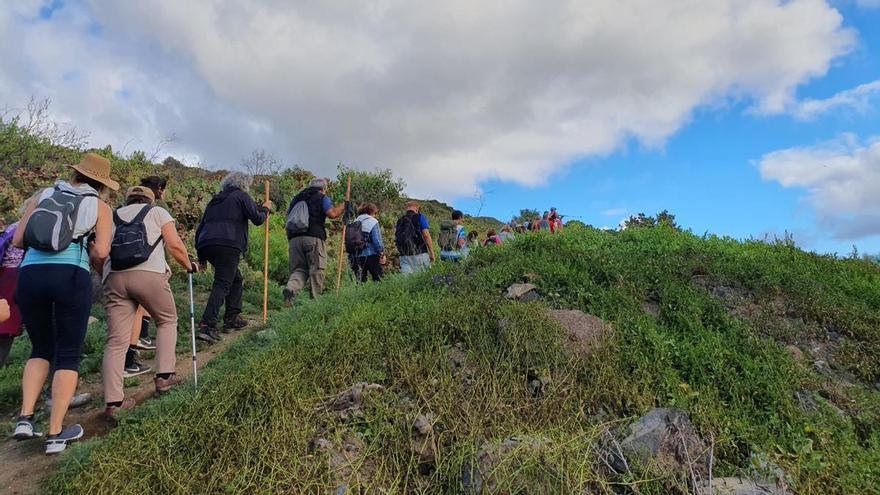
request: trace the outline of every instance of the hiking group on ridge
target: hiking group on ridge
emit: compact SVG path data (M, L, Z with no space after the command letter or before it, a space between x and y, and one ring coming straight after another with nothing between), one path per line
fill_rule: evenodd
M224 339L221 334L243 328L249 323L242 316L243 277L239 265L249 246L249 224L263 225L274 207L269 200L257 205L250 194L253 177L239 171L227 174L206 207L194 235L196 257L191 256L177 230L177 223L163 203L168 183L166 178L150 176L125 192L123 205L112 211L109 191L119 191L120 184L111 178L111 161L95 153L87 153L77 165L69 165L70 175L31 196L20 209L21 219L0 234L0 366L4 365L14 339L26 328L33 349L23 371L21 407L13 435L17 441L41 437L35 418L36 405L47 381L50 390L48 431L45 436L47 454L59 453L85 433L80 425L63 425L68 409L89 402L88 394L76 394L81 356L93 302L92 270L101 278L101 301L106 315L107 339L101 368L106 419L114 420L119 412L136 406L133 398L124 396L123 379L153 370L138 359L141 350L155 350L155 392L164 393L182 381L175 372L178 317L170 280L169 256L192 276L210 263L214 270L211 290L193 337L212 345ZM335 205L327 194L329 180L317 178L289 201L285 225L288 240L289 278L283 290L285 307L290 307L307 283L311 299L323 293L327 263L327 220L343 218L345 227L342 241L354 279L360 283L382 280L388 261L377 204L365 202L356 209L349 201ZM429 222L418 201L408 201L394 228L394 242L402 275L424 271L438 260ZM455 209L448 220L440 221L438 243L440 261L456 263L467 257L474 247L503 244L529 228L505 225L499 232L489 230L483 243L464 227L464 213ZM562 219L552 208L538 224L538 229L559 231ZM150 323L156 326L155 343L149 336Z

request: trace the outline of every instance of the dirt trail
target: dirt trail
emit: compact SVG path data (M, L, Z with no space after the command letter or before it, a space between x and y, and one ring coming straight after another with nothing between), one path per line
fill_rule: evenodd
M40 482L54 472L57 462L65 455L48 456L44 454L45 445L41 439L18 442L6 434L0 442L0 493L11 495L27 495L39 493ZM100 372L81 379L77 392L87 392L92 394L92 401L84 407L70 410L64 424L81 424L86 432L82 441L106 435L113 427L103 416L104 405L102 401L101 379ZM250 324L245 330L224 334L223 342L207 347L200 344L197 354L197 362L199 369L226 349L236 340L246 334L261 329L262 325L250 319ZM132 397L140 404L155 396L152 372L133 378L139 381L137 387L126 387L125 391L126 397ZM178 354L176 371L180 377L189 378L192 374L191 355L188 350ZM43 406L41 401L37 406L38 412ZM152 360L145 360L148 364L153 365Z

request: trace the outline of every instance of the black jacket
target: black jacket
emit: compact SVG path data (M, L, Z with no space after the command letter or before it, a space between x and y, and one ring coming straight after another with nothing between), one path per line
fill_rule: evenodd
M302 233L292 234L288 231L288 239L295 237L308 236L326 240L326 233L325 224L327 218L323 208L323 203L325 196L320 189L309 187L302 191L292 199L287 211L289 216L289 214L295 204L300 201L306 201L309 211L309 226L307 231Z
M268 214L268 209L255 203L249 194L239 189L235 188L219 192L213 197L207 206L196 232L196 249L199 250L207 246L226 246L239 249L242 253L246 252L248 243L248 220L255 225L261 225L266 221Z

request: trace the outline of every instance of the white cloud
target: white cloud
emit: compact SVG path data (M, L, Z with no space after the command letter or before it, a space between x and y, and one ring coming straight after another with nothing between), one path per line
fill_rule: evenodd
M842 91L826 99L809 99L799 102L792 107L790 111L798 120L812 120L833 110L842 109L850 109L860 112L867 112L872 106L872 101L880 99L880 79L858 86L854 88Z
M813 146L786 149L766 154L759 162L760 171L763 179L777 181L785 188L804 188L808 193L806 200L815 210L819 225L838 239L854 240L880 234L880 136L861 142L854 135L844 135L838 139Z
M491 0L424 3L399 0L294 3L278 0L236 2L159 0L138 2L93 0L57 10L50 22L21 22L21 13L0 7L0 93L15 103L33 94L53 97L58 115L94 132L95 140L119 146L133 138L145 148L173 130L181 137L173 152L201 156L207 163L230 166L258 146L319 172L330 172L338 161L361 167L390 167L407 180L412 194L450 197L472 195L481 180L493 178L535 185L580 157L608 154L634 138L650 146L660 145L687 123L695 108L733 98L750 100L761 113L782 112L791 107L797 86L826 73L832 60L853 48L855 33L843 27L841 15L824 0L616 0L535 2Z

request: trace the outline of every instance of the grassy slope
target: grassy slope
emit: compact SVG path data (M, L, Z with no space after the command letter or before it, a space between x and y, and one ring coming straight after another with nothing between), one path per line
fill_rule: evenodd
M825 405L811 414L799 409L793 394L800 389L821 390L824 381L764 335L775 333L732 317L719 301L693 283L694 275L752 290L762 302L782 296L809 321L832 326L848 338L841 357L851 356L850 369L866 380L877 380L878 316L880 312L880 271L873 265L808 255L790 247L700 238L663 229L606 233L581 229L560 236L530 235L509 246L480 250L463 266L440 265L432 273L344 290L339 298L328 296L272 318L278 335L270 340L247 339L211 365L198 396L184 388L133 413L107 438L77 447L47 487L54 493L104 493L329 492L337 484L322 454L309 454L308 443L319 435L332 441L353 434L364 440L367 462L355 464L360 476L349 485L381 487L396 493L457 493L462 467L485 440L525 434L548 438L551 447L541 457L524 461L518 474L504 478L512 491L529 473L549 484L552 493L573 493L600 479L593 450L602 427L610 421L624 421L660 404L687 409L700 433L716 440L716 476L742 471L752 450L762 452L792 475L799 493L868 493L880 477L880 394L861 386L840 391L851 401L846 420ZM561 329L543 316L542 307L579 308L612 322L616 332L603 351L587 360L568 357L561 346ZM407 427L417 413L434 413L439 449L436 470L428 476L418 474L417 459L407 450ZM368 395L363 417L342 421L321 406L329 398L359 381L381 382L387 390ZM527 273L537 274L544 302L523 304L502 301L501 290ZM451 371L447 347L461 341L474 371L468 385ZM536 369L553 379L549 392L539 400L529 397L525 386L527 369ZM667 480L653 478L639 485L641 493L664 493ZM640 307L645 298L659 301L660 316L649 316ZM455 277L450 289L431 280L439 272ZM497 322L504 317L509 323L501 333Z

